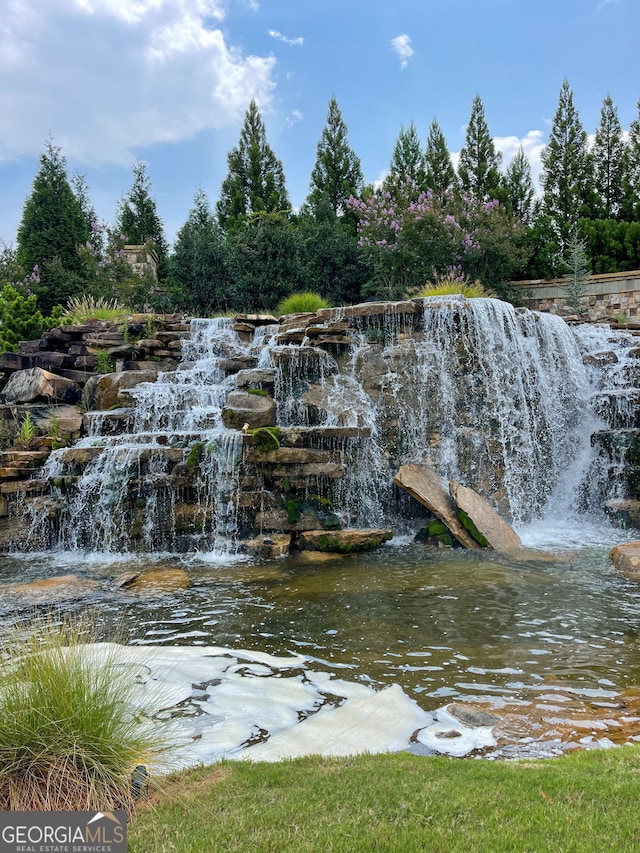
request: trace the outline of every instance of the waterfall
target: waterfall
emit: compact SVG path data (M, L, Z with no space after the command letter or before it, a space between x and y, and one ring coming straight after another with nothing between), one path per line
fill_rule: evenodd
M63 549L232 552L239 532L238 516L243 488L252 490L261 519L267 507L285 506L276 479L243 468L243 436L223 425L222 410L229 393L235 390L239 363L272 369L279 427L316 429L316 452L328 451L345 475L318 486L318 494L329 495L344 524L357 527L388 526L411 528L410 515L417 510L391 483L400 465L429 459L445 480L455 479L478 491L518 528L547 515L568 517L626 493L629 444L638 426L636 378L640 360L633 358L634 337L613 332L607 327L569 326L557 316L536 313L490 298L430 297L407 303L356 306L328 311L322 328L338 329L323 340L320 327L261 325L253 333L235 331L232 319L193 320L178 369L129 390L137 405L131 410L91 413L89 434L74 448L54 451L45 471L64 507L48 534ZM32 530L42 537L47 521L40 517ZM358 428L348 436L339 437L336 428Z

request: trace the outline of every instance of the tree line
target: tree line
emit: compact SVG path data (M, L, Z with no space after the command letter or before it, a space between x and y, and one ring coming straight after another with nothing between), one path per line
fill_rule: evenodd
M170 250L143 161L134 163L132 186L119 204L115 222L110 227L98 221L84 176L68 177L63 152L49 139L22 214L15 250L4 245L0 259L0 283L13 288L4 298L22 298L46 316L78 294L117 299L132 307L177 310L203 315L234 310L269 310L291 293L312 289L335 305L371 298L402 298L436 279L477 280L504 298L510 298L509 280L562 276L579 240L592 273L640 269L640 112L624 134L612 98L605 97L592 146L578 114L569 82L563 81L548 143L542 153L541 195L536 197L529 162L522 147L504 170L489 130L481 97L475 96L456 170L437 119L431 123L424 149L413 121L399 131L385 179L378 187L365 184L359 157L349 144L347 127L335 97L330 100L306 199L298 212L291 209L283 166L268 142L265 126L256 102L249 104L237 145L227 154L228 171L214 207L202 189L196 190L192 207ZM158 257L158 287L135 274L122 253L125 244L146 244Z

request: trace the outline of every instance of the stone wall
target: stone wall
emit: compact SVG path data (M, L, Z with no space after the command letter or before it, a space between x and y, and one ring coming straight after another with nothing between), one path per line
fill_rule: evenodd
M600 274L588 277L585 287L585 319L592 321L611 320L617 318L633 319L640 316L640 270L621 273ZM566 289L562 278L555 279L518 281L510 283L521 295L524 305L531 309L562 315L569 313L566 309Z

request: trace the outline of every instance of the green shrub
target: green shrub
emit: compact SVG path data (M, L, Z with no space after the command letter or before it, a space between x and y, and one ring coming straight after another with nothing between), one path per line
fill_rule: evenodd
M114 367L113 360L107 351L101 349L96 352L96 359L95 372L99 374L104 374L111 373Z
M313 292L302 292L304 293L293 294L280 302L276 309L276 314L278 315L314 312L318 310L331 307L327 301L321 296Z
M0 652L0 810L132 810L131 774L138 764L144 764L160 746L157 735L135 718L131 711L134 683L109 656L97 662L82 646L87 640L86 628L38 620L13 630Z
M48 326L40 311L36 307L37 299L35 295L25 296L11 285L7 284L0 291L0 352L11 351L17 351L19 341L38 338Z

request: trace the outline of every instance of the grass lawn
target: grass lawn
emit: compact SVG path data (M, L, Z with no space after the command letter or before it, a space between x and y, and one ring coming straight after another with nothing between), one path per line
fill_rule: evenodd
M276 763L227 762L158 780L151 804L139 810L128 830L129 853L248 851L276 853L283 851L384 851L442 853L446 851L535 853L575 851L612 852L640 851L640 747L623 747L611 750L574 753L558 759L514 762L417 757L404 753L334 759L308 758Z

